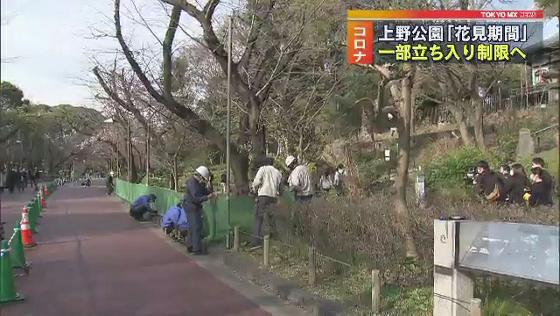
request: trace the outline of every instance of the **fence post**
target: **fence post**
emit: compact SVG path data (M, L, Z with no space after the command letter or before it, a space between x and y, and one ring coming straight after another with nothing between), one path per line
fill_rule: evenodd
M237 252L238 251L239 251L240 240L239 239L239 226L235 226L234 229L234 239L233 250Z
M269 263L269 243L270 237L269 235L265 235L263 241L263 265L266 267L268 267Z
M381 287L380 283L379 270L372 270L371 280L372 282L372 312L377 316L380 310L380 295Z
M473 298L471 299L470 308L470 316L480 316L482 315L481 306L481 299L477 298Z
M309 269L308 276L308 282L310 286L314 286L316 283L316 250L314 246L309 246L309 254L308 271Z

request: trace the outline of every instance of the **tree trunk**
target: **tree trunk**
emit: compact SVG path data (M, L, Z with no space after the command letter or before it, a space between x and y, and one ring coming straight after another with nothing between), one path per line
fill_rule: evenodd
M249 133L251 137L251 151L253 158L255 158L265 154L265 134L264 127L260 123L260 105L256 101L252 101L248 103L249 107L248 124L249 129Z
M177 191L178 189L178 175L177 158L177 153L175 153L173 157L173 181L174 190Z
M474 120L474 131L476 142L478 148L484 151L486 150L484 134L483 123L484 114L483 103L481 99L477 96L473 101L473 105L475 109Z
M404 233L406 241L406 256L412 258L416 258L417 254L415 244L412 236L406 197L406 190L408 182L408 177L410 154L411 125L412 99L412 83L414 72L413 66L405 65L407 72L405 78L401 80L401 105L400 110L401 120L399 128L399 156L397 170L397 177L395 183L396 194L394 201L394 206L397 217L405 229Z
M457 109L450 111L452 112L456 122L457 122L461 136L461 140L462 140L464 145L467 146L474 146L474 141L470 134L466 118L461 109Z
M130 171L130 182L133 183L139 183L138 174L137 166L136 166L134 154L131 153L130 159L131 157L130 166L131 170Z
M233 174L235 189L236 194L240 195L244 195L248 194L249 190L249 186L248 173L249 165L248 160L243 157L237 156L231 156L230 159L231 169Z

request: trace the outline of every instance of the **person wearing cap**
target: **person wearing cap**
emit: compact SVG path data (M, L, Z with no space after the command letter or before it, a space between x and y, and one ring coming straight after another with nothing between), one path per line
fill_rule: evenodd
M262 161L262 165L258 170L252 183L251 188L252 191L257 193L257 197L255 205L255 219L252 246L255 247L260 246L262 239L262 226L266 216L268 226L269 226L272 233L275 229L274 218L273 214L270 210L270 206L276 204L278 198L282 192L282 173L273 166L273 159L269 157L264 157Z
M217 196L217 192L209 192L208 187L208 183L210 180L211 174L208 168L204 166L199 166L195 171L194 175L186 181L185 188L185 193L182 204L187 216L187 220L190 226L188 232L187 251L195 255L199 255L203 254L202 239L203 220L202 218L203 208L202 203L213 197Z
M150 194L148 195L143 195L137 198L132 204L130 208L129 214L134 218L139 221L150 221L152 217L157 211L152 208L151 203L154 203L158 197L154 194Z
M311 200L313 193L313 189L311 177L308 167L304 165L298 165L298 161L296 157L291 155L286 158L285 163L290 172L288 179L288 185L291 191L294 191L295 195L296 202L305 202Z
M185 212L182 207L181 202L168 209L164 215L161 220L161 226L165 233L169 235L175 230L177 230L182 238L186 237L188 232L188 223L187 216Z

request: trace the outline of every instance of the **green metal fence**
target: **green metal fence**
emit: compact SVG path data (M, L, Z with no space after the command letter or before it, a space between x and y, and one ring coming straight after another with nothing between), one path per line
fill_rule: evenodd
M160 187L148 186L144 184L136 184L118 179L116 181L116 195L122 199L130 203L135 200L139 196L152 193L156 195L157 199L155 205L161 216L170 207L180 202L182 198L182 194L178 192ZM206 238L211 241L223 240L229 229L227 211L227 199L224 197L218 197L217 199L205 202L203 205L204 231ZM251 231L254 219L254 200L250 197L230 197L230 213L231 227L238 226L247 231Z

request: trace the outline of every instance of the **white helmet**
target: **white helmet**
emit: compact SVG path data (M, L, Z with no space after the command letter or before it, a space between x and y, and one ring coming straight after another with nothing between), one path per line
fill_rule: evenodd
M110 171L110 176L114 176L114 172L112 171Z
M210 172L208 168L204 166L199 166L195 171L206 180L208 181L210 176Z
M288 168L296 159L297 158L291 155L290 155L286 158L285 163Z

